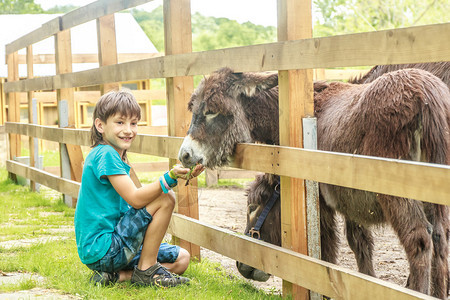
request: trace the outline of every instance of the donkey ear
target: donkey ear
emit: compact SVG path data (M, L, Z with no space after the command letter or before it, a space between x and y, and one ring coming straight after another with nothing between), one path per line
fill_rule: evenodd
M270 72L264 73L232 73L235 77L235 83L233 89L234 97L242 94L248 97L252 97L256 94L263 91L268 90L278 85L278 73Z

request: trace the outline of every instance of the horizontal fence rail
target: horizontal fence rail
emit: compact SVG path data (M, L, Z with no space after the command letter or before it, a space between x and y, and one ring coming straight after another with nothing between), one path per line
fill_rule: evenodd
M168 232L175 233L179 237L234 259L255 267L316 292L329 296L335 299L361 299L361 291L367 291L370 295L369 299L436 299L431 297L382 280L335 265L283 248L217 227L205 224L199 221L176 213L171 220Z
M409 161L365 156L288 147L250 144L239 144L236 149L236 155L232 158L231 166L243 169L317 181L352 188L414 199L446 205L450 205L450 186L447 181L450 176L450 166ZM90 134L88 130L54 128L45 126L16 123L6 123L6 132L30 136L61 143L88 146ZM176 159L183 139L179 137L145 135L139 134L128 151Z
M126 1L120 0L104 0L100 1L97 1L72 11L60 17L51 20L44 24L39 28L6 45L6 55L7 55L47 38L61 31L67 30L78 25L85 23L105 15L111 14L153 1L154 0L130 0Z
M95 85L123 81L209 74L225 65L239 72L250 71L264 71L319 68L342 67L382 64L396 64L418 62L450 61L450 40L447 35L450 30L450 23L355 34L274 43L217 50L165 56L106 66L91 70L23 80L4 83L4 92L21 92L39 90L48 90Z
M8 171L17 175L24 177L58 191L64 194L66 194L72 197L77 198L80 185L78 182L63 178L36 168L27 166L26 164L19 163L14 161L6 160L6 167Z
M361 295L361 290L370 290L370 299L435 299L433 298L397 285L335 265L300 254L299 253L220 228L179 214L173 214L168 232L174 234L178 237L247 264L264 270L274 275L322 294L338 299L358 299ZM77 197L80 183L55 176L47 172L12 161L7 161L7 170L21 176L26 177L72 197ZM304 273L300 270L309 270Z

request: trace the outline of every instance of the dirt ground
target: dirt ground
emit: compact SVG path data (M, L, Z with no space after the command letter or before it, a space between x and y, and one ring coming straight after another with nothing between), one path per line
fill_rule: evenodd
M245 229L246 215L246 199L243 189L230 188L222 189L199 189L200 220L227 229L242 233ZM396 235L389 226L373 228L373 234L375 242L374 259L374 266L377 277L402 286L406 285L407 275L409 272L409 268L403 248L400 244ZM353 253L348 246L343 233L343 224L342 219L339 219L339 225L341 236L341 241L339 259L339 265L346 267L353 270L357 270L356 262ZM228 272L240 276L235 265L235 261L223 256L202 248L201 253L202 257L215 261L219 261ZM273 276L267 282L261 283L253 281L254 285L269 291L281 292L281 279Z

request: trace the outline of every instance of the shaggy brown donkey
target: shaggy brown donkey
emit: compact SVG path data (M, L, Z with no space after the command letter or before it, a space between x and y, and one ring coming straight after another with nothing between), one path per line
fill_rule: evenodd
M426 71L415 69L406 69L384 74L367 84L328 83L320 82L314 84L315 113L318 125L318 149L323 150L444 164L448 164L450 139L449 132L450 93L448 87L437 77ZM444 206L320 183L322 259L336 263L338 240L336 233L336 211L345 217L348 242L355 254L359 271L374 276L372 261L373 240L369 229L371 225L387 222L393 227L405 249L411 267L407 287L445 299L448 292L448 255L449 227L448 208ZM185 166L190 166L201 163L210 168L225 165L233 154L237 143L254 142L278 144L278 74L234 73L229 68L219 69L204 80L194 92L188 107L193 113L191 127L180 149L179 158ZM249 191L249 229L253 220L272 193L276 183L270 174L258 178ZM279 210L268 216L261 231L261 237L268 242L280 244ZM239 268L245 276L252 277L254 272L244 265Z

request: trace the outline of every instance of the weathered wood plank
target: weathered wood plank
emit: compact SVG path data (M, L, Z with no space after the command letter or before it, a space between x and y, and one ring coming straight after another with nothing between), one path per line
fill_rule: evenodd
M40 41L53 35L60 31L60 17L56 17L56 18L49 21L45 23L40 27L12 42L6 45L5 51L7 55L8 54L12 53L28 46L35 43Z
M192 52L192 40L190 0L165 0L163 3L164 17L164 32L165 54L172 55ZM166 85L168 108L168 135L175 136L184 137L188 129L192 115L187 109L187 104L193 91L193 76L167 78ZM185 186L183 179L176 189L177 197L176 211L187 216L198 219L199 215L197 185L197 179L193 179L190 185ZM179 245L188 250L192 257L200 258L200 247L183 240L179 240ZM174 165L177 161L173 159L169 161L170 165Z
M373 32L274 43L208 51L165 56L103 67L96 69L49 77L42 77L5 84L5 92L37 90L49 90L57 88L87 86L113 82L182 76L208 74L224 66L228 66L239 72L322 68L401 63L450 61L450 41L447 37L450 30L450 23L439 24Z
M20 103L19 96L16 92L10 93L5 91L6 95L6 103L8 106L8 115L7 120L11 122L20 122ZM14 52L6 56L7 67L8 73L8 82L12 82L19 81L18 61L17 60L18 52ZM21 140L20 136L12 133L9 137L9 150L10 159L21 156Z
M242 169L300 178L380 193L388 194L446 205L450 205L450 186L447 181L450 176L450 166L365 156L278 146L249 144L238 144L231 166ZM32 136L42 139L69 144L90 146L90 135L89 130L73 129L64 129L45 126L6 122L5 127L6 132ZM176 159L183 139L182 137L156 136L139 134L128 151Z
M27 93L28 115L28 123L32 123L37 124L37 102L33 107L33 98L35 92L31 91ZM28 141L29 155L29 165L34 168L36 163L35 156L38 158L38 153L36 153L38 149L37 145L37 141L34 137L29 137ZM33 49L32 45L26 46L26 50L27 78L34 78L33 65L33 59L32 61L33 53ZM31 180L30 183L30 191L37 191L35 182ZM20 104L20 97L19 102Z
M116 38L115 22L115 18L114 14L110 14L97 18L96 22L97 28L97 33L98 55L99 66L113 65L118 63L117 47ZM119 86L115 81L111 83L106 83L102 84L100 88L102 95L109 91L113 90L117 90Z
M120 11L153 1L154 0L130 0L126 1L120 0L99 0L70 12L60 17L58 17L44 24L39 28L6 45L6 54L8 54L19 50L31 44L38 42L59 32L90 21L102 16L115 13Z
M340 153L275 146L244 144L238 144L236 151L237 155L231 165L239 168L305 179L380 193L409 198L446 205L450 205L450 185L448 185L448 179L450 175L450 166L415 162Z
M75 198L78 197L78 193L80 185L80 183L67 179L62 178L52 174L36 168L32 167L28 167L27 165L9 160L6 163L7 171L22 176L46 186Z
M143 102L148 100L159 99L166 99L166 94L165 89L160 90L133 90L132 92L138 102ZM76 103L81 102L86 103L86 102L94 104L98 101L101 96L100 91L74 91L74 99ZM33 96L38 102L53 103L57 102L56 92L36 92ZM27 93L17 93L21 104L27 104Z
M338 266L283 248L217 227L205 224L201 222L178 214L173 214L169 228L169 232L201 246L260 269L306 288L337 299L365 299L369 290L371 299L436 299L431 297L379 279Z
M280 145L294 147L303 147L303 140L302 117L314 114L313 87L313 73L311 69L301 70L280 70L278 78L279 88L279 125ZM304 179L281 176L280 181L282 246L303 254L308 254L306 215L306 188ZM288 41L308 38L312 38L312 25L311 0L277 0L278 24L277 28L278 36L278 41ZM297 285L283 281L283 296L292 295L293 299L310 299L309 291Z
M118 53L118 61L119 63L158 57L163 55L159 53ZM72 63L99 63L98 54L82 54L74 53L72 56ZM54 54L37 54L33 56L33 64L55 64L55 58ZM26 64L26 59L25 55L19 54L18 58L19 64Z

